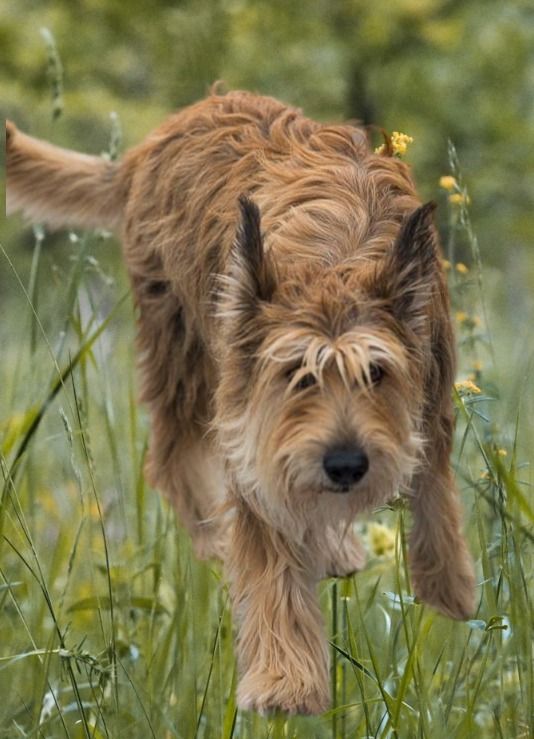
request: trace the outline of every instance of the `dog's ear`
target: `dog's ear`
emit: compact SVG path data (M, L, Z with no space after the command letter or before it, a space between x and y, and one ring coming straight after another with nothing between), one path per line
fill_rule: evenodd
M265 254L261 229L261 220L259 208L251 199L243 195L239 198L240 220L232 255L232 275L238 284L241 300L254 304L258 301L270 301L272 297L276 284L274 268L269 257Z
M406 218L380 272L378 280L381 294L390 302L397 318L415 324L424 314L426 306L432 295L438 263L437 239L432 215L435 208L435 203L429 202L418 208Z

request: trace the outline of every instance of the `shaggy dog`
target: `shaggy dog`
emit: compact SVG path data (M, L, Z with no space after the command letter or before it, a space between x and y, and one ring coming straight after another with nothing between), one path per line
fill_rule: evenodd
M143 399L151 412L152 434L147 472L150 482L170 496L201 557L218 556L225 561L238 628L239 706L258 710L319 713L329 706L328 653L315 587L320 577L349 574L363 567L364 553L351 527L355 515L385 503L400 490L410 503L413 521L409 544L411 575L416 596L452 618L466 618L474 609L473 565L460 530L460 510L449 462L453 424L451 397L455 360L448 301L430 203L420 206L407 166L390 153L373 154L364 131L349 125L322 125L274 99L238 92L212 96L174 115L117 163L65 150L29 137L7 123L7 207L54 227L106 227L119 232L138 310L138 339Z

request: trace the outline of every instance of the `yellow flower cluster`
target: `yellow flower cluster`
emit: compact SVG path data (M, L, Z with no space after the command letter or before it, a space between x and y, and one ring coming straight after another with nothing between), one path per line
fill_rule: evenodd
M396 131L391 134L389 141L392 153L394 156L401 157L405 155L409 144L413 143L414 139L409 135ZM385 144L383 144L374 149L376 154L382 154L386 152L387 148Z
M454 205L459 205L464 204L468 205L470 203L470 199L468 195L460 192L449 194L448 198L449 202Z
M388 527L380 523L370 522L367 528L370 548L374 555L379 556L393 557L395 550L395 531Z
M410 136L406 134L400 132L394 131L391 136L391 144L394 154L398 156L403 156L406 152L409 144L413 143L414 139Z
M470 203L470 199L466 192L461 188L455 177L449 175L443 176L439 179L439 186L448 192L449 192L448 199L452 205L461 205L463 204L467 205Z
M469 269L463 262L459 262L455 264L455 269L459 274L464 275L468 274ZM442 259L442 266L445 271L451 271L452 265L450 261L446 259Z
M455 383L455 388L460 396L467 395L479 394L483 391L470 379L467 379L462 381Z
M472 316L464 311L457 311L455 315L456 321L460 324L465 328L472 330L476 328L481 326L481 319L477 316Z
M439 181L440 187L446 190L451 192L458 189L458 184L456 180L453 176L442 176Z

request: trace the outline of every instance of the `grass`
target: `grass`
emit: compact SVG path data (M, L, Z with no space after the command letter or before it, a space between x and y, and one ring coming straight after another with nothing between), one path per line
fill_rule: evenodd
M534 509L531 492L528 358L516 349L499 301L499 275L483 269L465 201L449 206L449 223L445 240L460 349L460 377L477 385L459 384L454 392L458 418L455 464L466 511L468 537L477 562L479 608L474 619L466 623L451 622L413 600L406 571L405 533L410 521L401 501L372 514L362 528L371 550L369 565L357 578L323 581L319 591L332 652L332 710L318 718L276 716L268 719L235 709L236 678L228 597L218 566L195 562L189 543L164 500L145 485L142 472L147 443L147 421L136 400L133 346L133 311L124 272L116 260L116 245L104 233L52 238L35 229L33 247L20 252L20 239L1 248L2 270L5 287L1 327L0 424L2 483L0 510L0 737L212 738L441 737L531 737L534 731L533 574ZM451 160L460 195L464 192L452 148ZM456 254L470 255L468 269L459 266Z

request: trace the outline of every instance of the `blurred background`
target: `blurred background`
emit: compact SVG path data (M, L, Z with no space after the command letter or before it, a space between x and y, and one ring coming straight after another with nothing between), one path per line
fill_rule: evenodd
M405 730L392 735L377 692L363 716L337 714L292 734L280 724L235 715L230 617L219 573L192 560L187 539L177 536L172 512L144 485L142 471L147 441L147 419L136 403L133 313L119 247L109 234L46 234L13 216L0 224L0 459L4 480L0 511L0 631L0 736L11 736L18 725L33 736L61 736L53 701L70 720L68 736L82 736L70 687L60 694L51 686L68 684L66 665L83 666L89 702L96 674L100 689L91 736L315 737L346 736L529 736L534 696L532 661L532 483L534 395L531 366L534 351L534 6L531 0L126 0L18 0L0 3L0 111L26 132L81 151L115 156L140 140L172 111L204 96L215 81L277 97L322 121L361 121L380 144L380 130L404 132L415 138L406 155L423 199L436 199L445 255L451 260L450 284L460 355L459 380L475 381L482 391L478 396L464 383L456 400L459 419L455 459L480 580L481 609L472 624L454 624L424 611L425 665L409 675L408 711L399 690L398 709ZM421 609L400 614L396 592L401 578L394 552L399 513L391 511L377 514L389 537L389 555L371 542L370 568L356 578L368 608L356 614L351 581L322 585L330 633L347 633L346 603L356 626L351 645L389 690L413 665L401 637L403 622L418 633ZM58 646L53 625L69 642L61 662L19 659L35 646ZM338 669L337 703L360 696L359 672L351 678ZM124 669L121 711L109 712L111 670ZM461 184L462 203L456 205L438 181L452 173ZM366 627L379 654L375 665L358 639ZM76 356L76 371L57 387L58 366L64 368ZM97 341L94 333L111 311L110 325ZM105 730L112 713L118 730ZM41 412L44 419L36 434L32 429ZM146 734L147 715L155 731Z

